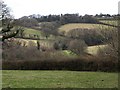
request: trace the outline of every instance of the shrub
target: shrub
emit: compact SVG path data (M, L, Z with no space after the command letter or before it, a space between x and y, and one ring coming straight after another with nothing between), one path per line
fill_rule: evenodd
M69 49L79 55L84 53L84 51L87 46L83 40L78 40L74 39L76 40L72 40L69 45Z

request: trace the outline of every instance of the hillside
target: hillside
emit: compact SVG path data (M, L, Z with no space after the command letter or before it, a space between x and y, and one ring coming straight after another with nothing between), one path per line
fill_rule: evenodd
M45 35L42 31L30 28L28 28L24 27L23 36L21 37L25 38L36 39L41 39L39 38L44 39L45 37Z
M114 28L106 25L97 24L93 24L79 23L73 23L71 24L66 24L60 27L58 31L60 33L64 32L65 33L69 32L69 31L77 28L84 29L101 29Z
M100 50L104 50L107 46L108 48L108 45L97 45L93 46L88 46L85 51L85 52L90 54L93 55L97 55Z
M24 33L27 34L31 34L38 35L42 35L44 33L42 32L34 29L28 28L24 28Z
M48 39L42 40L38 40L26 39L16 38L15 41L17 42L21 42L21 45L24 46L36 46L37 48L37 41L39 41L40 45L48 48L53 48L54 40L46 40Z
M100 20L100 22L107 24L113 25L117 26L118 25L118 21L116 20Z
M64 42L66 42L65 40L69 38L66 36L59 36L61 35L56 36L52 34L46 33L43 32L43 31L30 28L24 28L24 36L23 38L19 38L21 37L14 39L18 42L21 42L21 45L24 46L33 46L37 47L37 42L39 42L41 47L44 48L49 49L53 49L54 47L55 42L61 42L63 39L63 41L62 44ZM114 27L106 26L107 25L94 24L78 23L70 23L72 24L68 24L62 25L62 26L58 28L58 33L63 33L61 32L67 33L72 30L79 28L82 29L86 29L86 33L88 29L89 30L97 30L101 28L101 30L104 29L112 28ZM99 50L100 49L104 50L104 49L106 45L95 45L91 46L88 46L85 51L85 52L93 55L97 55L97 53ZM71 51L68 50L64 51L64 50L62 51L58 50L57 49L56 54L64 54L68 56L73 56L75 55L71 54ZM72 38L69 40L73 40ZM47 34L47 38L46 36Z

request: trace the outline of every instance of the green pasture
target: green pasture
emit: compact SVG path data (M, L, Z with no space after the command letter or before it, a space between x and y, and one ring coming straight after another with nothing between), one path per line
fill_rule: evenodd
M40 70L36 71L32 70L24 70L26 71L20 70L3 70L2 73L2 84L3 88L117 88L118 86L118 74L116 73L98 72L90 72L72 71L45 71Z

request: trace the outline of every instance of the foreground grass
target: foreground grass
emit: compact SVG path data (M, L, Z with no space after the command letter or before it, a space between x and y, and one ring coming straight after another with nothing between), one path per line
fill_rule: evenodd
M118 78L117 73L111 73L95 72L87 72L71 71L39 71L31 71L25 70L27 71L10 70L4 70L3 73L3 80L2 84L3 88L8 88L6 87L15 88L116 88L118 84Z

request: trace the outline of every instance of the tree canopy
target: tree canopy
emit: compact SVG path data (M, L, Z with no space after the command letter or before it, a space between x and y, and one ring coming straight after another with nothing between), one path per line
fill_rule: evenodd
M12 29L14 25L13 26L13 21L14 21L13 17L10 13L10 9L3 1L1 2L0 3L2 6L2 11L1 18L0 18L2 22L2 31L1 29L2 37L2 41L4 41L6 39L14 37L19 33L20 28L17 28L17 29L13 31Z

